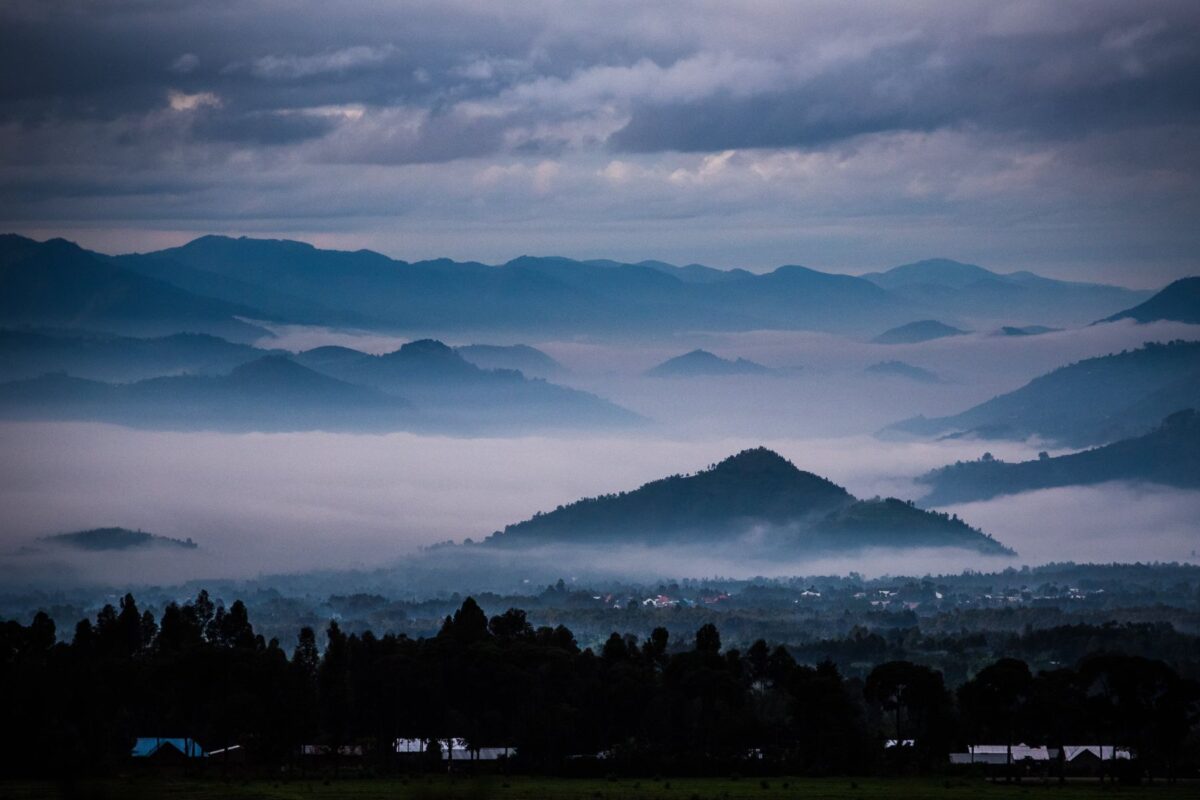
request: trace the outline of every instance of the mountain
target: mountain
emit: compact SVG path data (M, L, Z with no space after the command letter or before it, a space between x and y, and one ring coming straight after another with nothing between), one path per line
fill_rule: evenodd
M1200 407L1200 342L1174 342L1166 344L1149 343L1139 349L1080 361L1055 370L1010 393L1003 394L954 416L935 418L919 417L894 424L884 431L927 436L950 433L975 435L981 438L1024 439L1033 435L1071 447L1087 447L1143 434L1158 424L1165 416L1183 408Z
M40 540L48 544L90 551L129 550L156 547L164 547L186 549L195 549L199 546L190 539L183 540L117 527L107 527L47 536Z
M754 273L741 269L722 270L698 264L689 264L682 267L659 261L648 260L637 263L638 266L651 268L674 276L687 283L719 283L753 277Z
M995 496L1061 486L1098 484L1109 481L1134 481L1155 483L1186 488L1200 488L1200 416L1193 408L1172 413L1157 430L1139 437L1125 439L1097 448L1078 453L1017 463L1008 463L986 456L979 461L961 462L932 471L918 478L918 482L931 488L923 502L934 506L988 499Z
M769 368L743 358L732 360L722 358L708 351L697 349L687 353L667 360L647 371L645 375L651 377L681 377L768 374L772 372Z
M865 371L872 374L893 377L898 377L921 383L936 384L944 382L939 376L928 370L900 361L886 361L873 364L867 367Z
M343 382L318 373L281 356L267 356L237 367L225 376L171 376L154 378L127 384L113 384L54 374L27 380L0 384L0 418L104 421L139 428L177 430L204 429L270 431L313 430L400 430L420 425L420 417L411 410L407 401L372 389Z
M507 527L486 540L493 546L529 546L550 544L725 545L741 544L784 553L855 550L871 546L902 547L959 546L993 554L1010 553L1004 546L955 518L926 511L896 499L860 501L832 482L796 467L780 455L763 447L739 453L693 475L677 475L647 483L636 490L581 500Z
M242 321L237 317L262 317L259 311L239 302L229 302L193 294L172 284L140 275L62 239L39 242L12 234L0 236L0 325L5 327L36 326L105 331L130 335L151 336L185 331L207 333L238 341L252 341L269 335L266 330Z
M1111 322L1123 319L1132 319L1139 323L1146 323L1160 321L1172 321L1193 324L1200 324L1200 275L1175 281L1145 302L1106 318L1101 322Z
M94 380L124 382L171 374L222 374L271 352L205 334L181 333L165 337L149 338L122 337L110 334L67 331L0 330L0 381L31 378L48 373L60 372Z
M917 343L954 336L963 335L969 332L934 320L922 320L913 322L890 329L875 337L872 342L880 344L906 344Z
M973 264L967 264L947 259L929 259L899 266L884 272L866 274L862 276L913 304L942 315L993 321L1017 318L1027 321L1043 321L1062 326L1083 325L1114 311L1145 300L1151 293L1102 284L1061 281L1042 277L1027 271L1001 274Z
M454 348L457 353L467 361L484 369L500 369L517 370L528 377L548 378L564 374L568 371L563 365L542 351L530 346L522 344L506 346L479 344L472 344Z
M994 335L1001 336L1015 337L1034 336L1040 335L1048 333L1057 332L1061 329L1038 325L1031 325L1027 326L1004 326L997 330Z
M589 427L637 424L642 418L599 397L537 379L529 379L516 370L486 370L469 362L453 349L436 340L421 340L408 343L396 351L378 356L340 347L321 347L294 355L297 363L341 380L402 396L414 402L433 423L457 430L485 430L497 427L527 429Z

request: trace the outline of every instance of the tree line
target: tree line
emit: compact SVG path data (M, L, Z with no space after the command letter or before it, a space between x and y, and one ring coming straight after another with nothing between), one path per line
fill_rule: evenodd
M69 642L59 640L53 619L39 612L30 623L0 622L0 687L7 724L0 726L0 761L6 774L66 775L121 768L136 736L192 737L210 749L240 744L252 763L266 767L294 764L302 744L361 745L365 761L382 769L397 768L391 745L398 738L465 738L471 746L516 748L513 769L554 771L602 753L605 769L657 772L730 770L751 762L755 768L817 775L936 770L967 743L1100 744L1132 748L1139 769L1164 778L1195 771L1199 762L1200 686L1160 661L1118 653L1095 653L1073 665L1035 673L1018 659L1000 658L954 688L934 668L903 660L879 663L862 679L844 677L833 663L799 664L788 649L758 640L744 650L723 648L717 627L705 623L690 641L674 641L662 627L645 639L613 633L598 650L580 648L569 628L532 626L519 608L490 617L469 597L432 637L347 633L331 621L320 640L313 628L302 628L292 653L255 632L242 601L220 607L203 591L191 602L167 605L159 618L138 608L131 594L77 624ZM888 748L889 739L915 741L912 747Z

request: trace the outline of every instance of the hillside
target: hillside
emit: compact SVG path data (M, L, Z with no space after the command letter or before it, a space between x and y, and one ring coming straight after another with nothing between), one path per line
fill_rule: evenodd
M14 235L0 235L0 327L39 326L114 332L128 335L151 336L185 331L207 333L238 341L251 341L268 335L267 331L237 319L241 317L261 317L260 313L238 301L227 301L196 295L168 283L135 273L60 238L41 242Z
M516 370L486 370L469 362L453 349L436 340L418 340L384 355L373 355L341 347L321 347L294 355L295 362L337 379L405 397L421 409L431 424L462 431L508 428L530 429L587 427L637 424L642 418L597 396L537 379L529 379Z
M977 461L961 462L932 471L918 478L918 482L931 488L921 502L935 506L988 499L1000 495L1063 486L1096 484L1111 481L1134 481L1155 483L1186 488L1200 488L1200 415L1192 408L1172 414L1152 433L1078 453L1026 462L1010 463L986 457Z
M979 266L946 259L929 259L862 276L909 302L943 315L993 320L1020 319L1027 323L1048 322L1061 326L1086 324L1115 310L1146 300L1152 293L1108 285L1054 280L1025 271L1002 274Z
M44 331L0 330L0 381L20 380L57 372L94 380L124 382L171 374L224 374L236 367L273 352L227 341L207 334L182 333L152 338L136 338L97 333L81 333L64 330Z
M722 358L706 350L698 349L667 360L645 372L647 377L682 377L769 374L772 370L764 366L743 358L731 359Z
M454 348L457 353L467 361L484 369L500 369L517 370L527 377L548 378L564 374L569 371L560 363L539 349L523 344L505 346L481 344L472 344Z
M199 546L190 539L183 540L118 527L107 527L41 537L41 541L48 544L90 551L130 550L157 547L195 549Z
M873 338L872 342L879 344L908 344L917 343L966 334L967 331L942 323L936 320L922 320L909 323L888 330Z
M1146 323L1160 321L1172 321L1193 324L1200 324L1200 275L1175 281L1145 302L1106 318L1101 322L1111 322L1124 319L1132 319L1139 323Z
M1167 415L1181 409L1200 406L1200 342L1175 341L1168 344L1149 343L1139 349L1076 362L1039 377L1013 392L1000 395L954 416L935 418L916 417L890 426L885 432L921 435L966 434L983 438L1024 439L1033 435L1074 447L1092 446L1142 434L1152 429Z
M994 540L956 519L921 510L897 499L858 501L843 488L814 474L800 470L772 450L761 448L743 451L693 475L677 475L647 483L636 490L580 500L507 527L487 540L494 546L526 546L546 544L634 544L651 546L673 544L735 544L754 531L753 546L767 552L845 551L874 546L901 547L965 547L989 554L1010 552Z
M319 374L281 356L267 356L238 367L225 376L166 376L124 384L91 381L59 374L0 384L0 418L16 419L100 421L140 428L176 430L200 429L274 431L305 430L396 430L414 427L420 420L406 400Z

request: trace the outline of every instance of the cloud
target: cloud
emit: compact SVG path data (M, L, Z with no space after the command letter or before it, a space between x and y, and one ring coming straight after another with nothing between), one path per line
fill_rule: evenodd
M204 8L183 3L144 4L17 0L0 11L0 185L38 186L23 199L9 189L0 222L79 231L121 214L123 229L224 230L229 208L253 207L255 229L386 236L400 256L442 255L462 241L480 249L455 254L494 261L529 250L530 236L568 254L651 256L765 266L802 259L857 270L959 248L967 258L1002 267L1033 267L1073 276L1107 273L1146 285L1194 270L1200 169L1194 143L1200 128L1200 9L1178 2L1001 4L969 1L858 8L836 3L579 3L568 13L553 4L422 2L393 7L347 1L332 16L320 3L261 0ZM141 199L54 197L54 188L126 175L131 166L164 192ZM545 160L560 165L555 179L484 197L469 195L472 173L536 169ZM319 195L331 179L363 190L328 196L329 221L296 229L291 199ZM176 115L193 121L162 119L163 100L171 91ZM224 189L194 192L197 171ZM699 175L731 150L720 174ZM354 114L320 114L315 109L355 109Z
M273 80L288 80L332 73L339 74L362 68L381 65L396 53L396 48L390 45L380 46L359 45L306 56L292 55L268 55L255 58L249 66L250 72L257 77Z

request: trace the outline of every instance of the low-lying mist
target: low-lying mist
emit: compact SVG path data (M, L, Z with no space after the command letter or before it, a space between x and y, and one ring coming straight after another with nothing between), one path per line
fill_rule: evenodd
M412 435L154 433L98 424L12 423L0 425L4 458L0 463L0 581L6 584L95 582L169 584L195 578L231 578L322 569L375 569L395 564L424 546L446 540L481 539L504 525L585 496L629 489L666 475L700 469L748 446L767 445L805 469L828 477L860 496L919 497L910 477L950 461L977 457L985 447L1006 460L1033 457L1033 445L972 442L882 442L866 436L824 439L724 437L695 440L645 435L466 439ZM1200 493L1105 488L1080 490L1053 490L950 509L1019 552L1018 564L1057 560L1186 559L1194 545L1194 521L1200 514ZM855 571L867 574L994 568L1006 560L950 551L863 554L790 563L755 558L747 549L686 553L624 548L579 554L573 563L557 552L542 561L549 574L587 568L672 577L804 574ZM157 549L144 552L82 553L47 548L36 541L42 535L115 524L200 543L196 551Z

